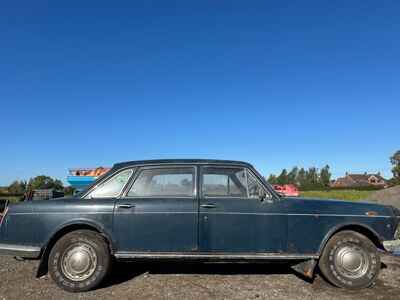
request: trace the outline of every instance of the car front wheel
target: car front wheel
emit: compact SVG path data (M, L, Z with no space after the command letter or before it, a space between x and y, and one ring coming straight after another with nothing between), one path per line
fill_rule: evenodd
M49 256L48 266L50 275L57 285L70 292L81 292L90 290L98 286L106 276L110 267L110 255L107 243L101 235L89 230L78 230L67 234L58 240L52 249Z
M344 288L357 289L368 287L374 283L379 274L381 265L380 261L380 257L375 246L372 241L363 235L353 231L343 231L334 235L327 243L319 261L319 268L326 279L336 286Z

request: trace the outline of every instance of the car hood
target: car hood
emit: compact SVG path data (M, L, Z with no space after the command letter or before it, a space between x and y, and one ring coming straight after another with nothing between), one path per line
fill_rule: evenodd
M293 213L316 214L344 215L361 216L394 216L394 212L392 207L374 203L359 201L351 201L327 199L307 198L297 197L299 198L283 198L283 201L289 205L290 209Z

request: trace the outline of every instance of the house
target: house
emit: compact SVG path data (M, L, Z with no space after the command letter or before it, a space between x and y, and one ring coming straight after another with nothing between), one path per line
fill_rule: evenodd
M365 174L350 174L346 172L346 174L344 177L340 177L331 183L331 187L356 188L354 187L369 187L371 186L379 188L379 187L383 188L387 187L387 181L379 173L373 174L363 173Z

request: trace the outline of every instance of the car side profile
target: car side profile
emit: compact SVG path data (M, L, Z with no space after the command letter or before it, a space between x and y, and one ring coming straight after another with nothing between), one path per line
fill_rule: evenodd
M335 286L354 289L367 287L373 284L380 272L380 251L399 255L399 233L400 211L393 207L369 203L356 203L341 201L298 198L287 198L278 194L250 164L238 161L214 160L187 160L161 160L125 162L116 164L85 191L75 196L47 200L18 203L7 206L0 225L0 254L40 260L38 277L48 272L53 280L63 289L74 292L88 291L98 286L107 274L113 259L133 261L152 259L211 261L291 261L294 269L311 278L317 265L326 279Z

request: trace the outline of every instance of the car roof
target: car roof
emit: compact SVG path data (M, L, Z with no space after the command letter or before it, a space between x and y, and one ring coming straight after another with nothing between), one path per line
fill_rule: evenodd
M144 160L132 161L122 162L114 164L113 168L118 169L127 167L132 166L147 165L151 165L174 164L217 164L241 166L252 167L252 165L246 162L241 161L229 160L204 159L162 159L158 160Z

